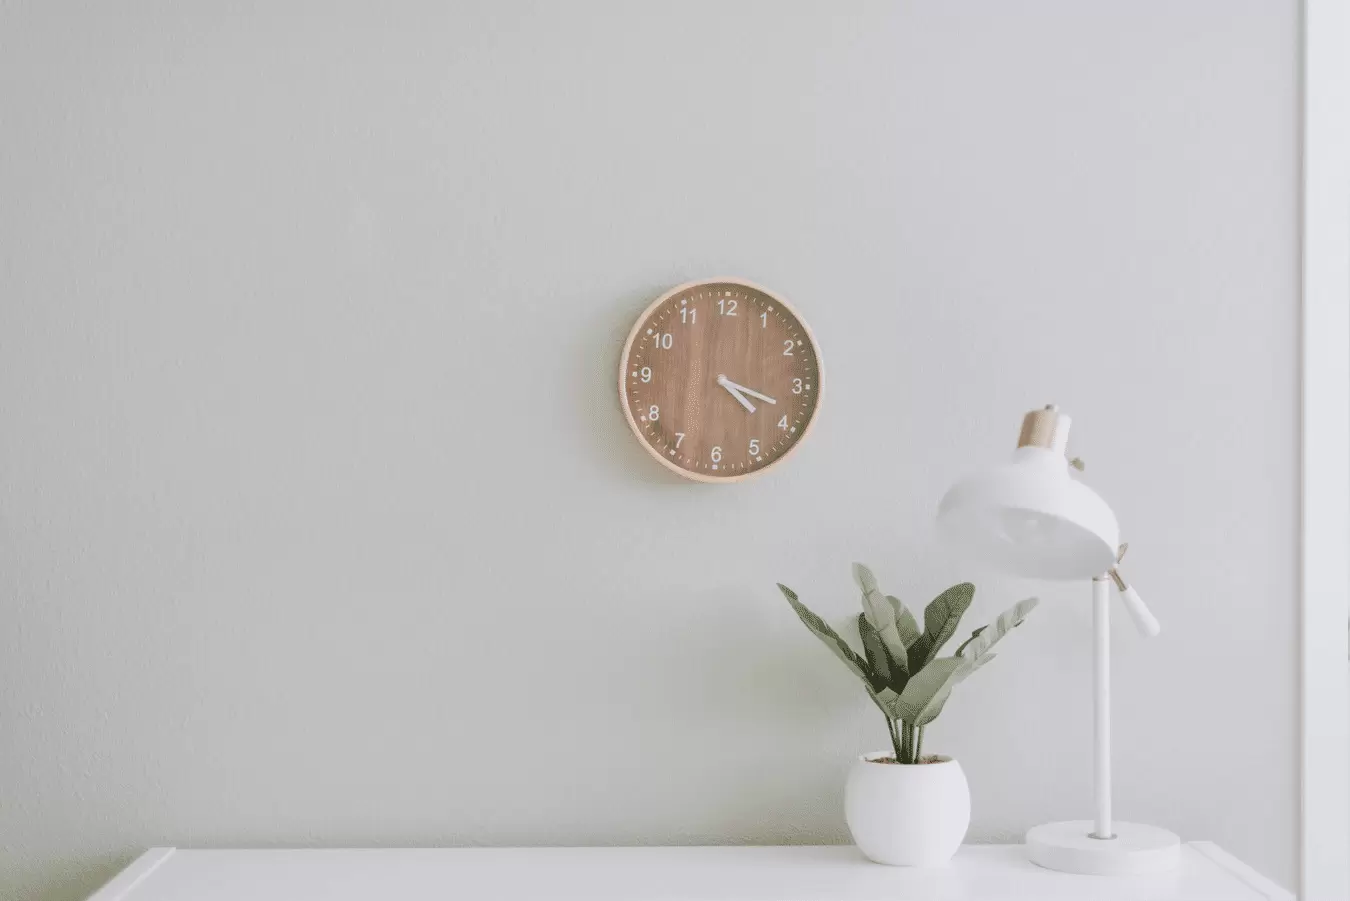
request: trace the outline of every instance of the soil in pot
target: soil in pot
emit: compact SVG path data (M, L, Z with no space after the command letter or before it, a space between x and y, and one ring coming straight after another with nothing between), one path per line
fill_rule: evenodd
M940 755L925 755L913 764L904 764L899 761L893 756L876 758L872 758L867 762L896 765L920 765L942 763L948 762L951 758Z

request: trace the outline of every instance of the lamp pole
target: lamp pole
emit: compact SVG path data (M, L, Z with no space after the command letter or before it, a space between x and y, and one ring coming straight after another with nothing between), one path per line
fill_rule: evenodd
M1093 671L1094 710L1094 786L1095 814L1093 838L1104 840L1115 839L1112 824L1110 662L1110 637L1109 610L1110 592L1109 575L1103 574L1092 579L1094 646Z

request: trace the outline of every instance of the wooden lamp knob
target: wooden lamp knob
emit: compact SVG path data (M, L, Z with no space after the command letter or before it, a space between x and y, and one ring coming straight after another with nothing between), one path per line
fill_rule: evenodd
M1059 412L1055 405L1048 405L1043 409L1029 412L1024 416L1017 448L1030 447L1037 447L1062 453L1066 451L1071 421L1070 417Z

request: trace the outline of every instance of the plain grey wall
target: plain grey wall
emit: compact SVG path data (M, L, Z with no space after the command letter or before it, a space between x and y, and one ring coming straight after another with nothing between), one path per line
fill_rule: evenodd
M1073 415L1089 481L1116 505L1132 550L1131 571L1166 626L1154 643L1116 632L1118 814L1217 841L1288 885L1295 869L1295 737L1297 5L1291 2L1083 3L484 3L4 5L0 27L0 896L77 898L145 845L842 842L841 779L853 754L885 745L883 723L849 676L800 626L772 586L782 579L836 623L856 612L849 561L868 560L891 591L919 603L965 577L981 585L969 626L1033 591L1047 601L994 664L961 688L927 742L964 760L974 792L974 840L1015 840L1029 824L1090 813L1087 587L1000 582L933 547L930 517L946 483L1009 450L1023 410L1053 400ZM792 298L821 340L828 375L818 428L781 470L734 487L686 484L654 465L626 429L613 387L621 341L645 303L676 281L739 273Z

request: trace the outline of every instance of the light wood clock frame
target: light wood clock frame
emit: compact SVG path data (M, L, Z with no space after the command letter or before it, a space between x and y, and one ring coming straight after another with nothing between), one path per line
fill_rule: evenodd
M803 318L780 294L742 278L720 277L685 283L665 292L642 313L628 337L621 360L619 394L626 419L642 446L666 468L698 482L721 483L743 480L782 462L800 445L819 415L823 383L823 366L817 342Z

